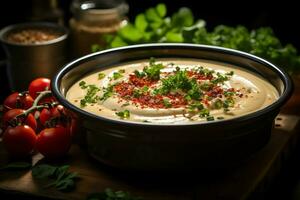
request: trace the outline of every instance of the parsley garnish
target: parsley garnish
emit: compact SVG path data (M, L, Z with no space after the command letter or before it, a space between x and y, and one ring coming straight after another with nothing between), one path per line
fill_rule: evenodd
M113 79L116 80L123 77L123 75L119 72L114 72L113 75Z
M104 92L102 96L103 97L98 98L102 101L105 101L106 100L113 95L113 86L115 85L110 85L106 88L104 88Z
M191 10L185 7L180 9L171 16L167 16L167 9L165 4L158 4L157 6L149 8L144 12L136 16L134 20L118 30L116 34L106 36L107 48L110 48L145 43L170 42L178 42L202 44L219 46L241 50L264 58L277 65L285 67L286 70L290 72L298 72L300 69L300 57L295 47L290 44L285 45L278 39L273 31L270 27L264 27L252 30L248 30L246 26L238 26L234 27L222 25L219 25L211 29L211 31L207 30L205 21L201 19L195 19ZM96 50L100 50L102 48L96 48Z
M123 110L125 111L116 112L115 114L121 118L122 119L126 119L130 117L130 111L128 110Z
M214 121L215 120L213 116L207 116L206 119L208 121Z
M206 117L210 115L210 113L208 109L204 108L205 109L200 110L199 115L199 117L204 118L202 117Z
M134 73L135 74L137 78L142 78L146 76L145 72L141 72L137 70L135 70Z
M169 100L170 99L164 98L163 101L164 106L167 108L173 107L172 106L172 105Z
M159 80L160 78L160 70L164 68L164 67L161 63L157 64L156 63L154 58L150 58L149 66L145 66L143 70L143 71L150 80Z
M100 80L104 78L105 78L106 75L103 73L99 73L98 76L98 80Z
M93 84L89 85L85 85L87 84L83 81L82 80L79 84L82 90L83 89L87 89L87 92L83 99L80 100L80 105L83 107L87 105L89 102L89 104L96 103L98 101L99 97L97 94L100 90L97 86Z

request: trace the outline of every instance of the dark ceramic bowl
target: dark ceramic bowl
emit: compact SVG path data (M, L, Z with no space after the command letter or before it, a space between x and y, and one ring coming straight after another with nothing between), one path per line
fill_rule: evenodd
M239 160L249 157L249 155L263 147L268 142L273 126L273 122L281 107L292 94L292 82L288 75L283 70L264 60L249 54L234 50L212 46L185 44L148 44L146 45L138 45L112 49L88 55L66 65L52 80L52 87L54 95L65 107L77 114L83 127L88 150L92 156L103 163L117 168L137 170L178 170L198 168L217 168L229 166ZM273 85L278 90L280 97L277 101L265 108L247 115L231 119L201 123L159 125L109 119L89 113L73 105L65 99L65 94L73 84L84 76L97 70L130 61L145 59L150 57L163 58L193 58L210 60L233 64L249 70L263 77Z

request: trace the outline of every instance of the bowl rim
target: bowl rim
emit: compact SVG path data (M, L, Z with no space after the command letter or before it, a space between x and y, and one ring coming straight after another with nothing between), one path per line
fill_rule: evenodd
M139 126L148 127L172 127L203 126L217 125L222 125L242 122L256 118L257 118L265 114L278 109L289 99L292 94L293 90L293 83L288 73L283 70L270 62L266 60L248 53L237 50L222 47L207 45L198 44L180 43L151 43L147 44L143 44L133 45L122 47L113 48L89 54L72 61L64 66L52 79L51 84L52 91L54 95L62 105L71 110L93 119L100 120L112 124L136 127L141 127ZM215 51L227 54L236 56L240 56L262 64L273 70L281 79L284 85L284 90L280 96L276 101L262 109L241 116L223 120L218 120L202 122L185 123L173 124L169 123L163 124L147 123L131 121L127 120L115 119L108 118L93 114L77 107L71 103L61 94L60 89L60 81L63 76L68 72L84 61L91 60L95 57L102 56L109 53L114 52L130 50L137 49L150 49L153 48L178 48L197 49Z
M68 37L69 33L69 31L67 28L55 23L47 22L27 22L25 23L21 23L9 25L5 27L0 30L0 40L2 43L16 46L29 47L36 47L41 46L54 44L64 40ZM25 29L27 28L48 28L52 30L56 30L62 34L57 37L57 38L50 40L33 44L26 44L15 42L8 41L5 36L10 32L14 30L21 29Z

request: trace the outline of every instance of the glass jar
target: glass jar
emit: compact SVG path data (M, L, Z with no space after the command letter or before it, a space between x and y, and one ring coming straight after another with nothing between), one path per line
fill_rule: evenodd
M108 34L112 34L117 32L117 30L127 23L126 13L128 12L128 4L123 0L73 0L71 7L71 11L73 14L73 18L70 19L71 39L72 52L73 58L77 58L86 54L91 53L91 48L93 44L96 44L103 48L107 45L106 44L103 36Z

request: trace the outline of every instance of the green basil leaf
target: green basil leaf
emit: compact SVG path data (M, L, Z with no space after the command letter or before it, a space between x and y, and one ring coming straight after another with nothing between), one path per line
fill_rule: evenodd
M175 42L179 43L184 41L184 39L181 33L177 33L169 32L166 34L166 42Z
M33 177L38 178L44 178L55 175L57 167L55 167L50 165L44 164L40 164L42 165L37 165L32 168L32 173Z
M144 32L145 32L146 29L148 25L148 23L144 14L139 14L135 19L135 26L139 31Z
M143 37L141 32L131 24L129 24L127 25L121 29L119 33L122 38L130 42L137 42L141 40L142 38Z
M173 14L172 18L172 22L173 26L178 27L188 27L193 25L194 21L194 19L193 14L189 8L183 7L184 8L180 8L180 9L177 13Z
M156 11L161 18L165 17L167 13L167 9L165 4L161 3L156 6Z
M121 37L117 36L112 40L112 41L110 45L112 48L124 46L128 45Z
M159 22L163 20L161 18L155 9L154 8L150 8L146 10L145 16L148 21L155 22Z

